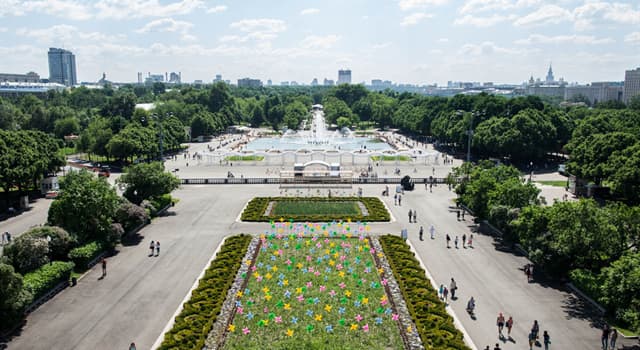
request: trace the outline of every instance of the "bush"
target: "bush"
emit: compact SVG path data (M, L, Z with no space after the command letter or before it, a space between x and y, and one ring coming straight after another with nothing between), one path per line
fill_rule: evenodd
M30 292L23 288L23 278L20 274L16 273L11 265L0 263L0 330L8 329L12 327L23 318L24 311L28 305L32 302L33 298Z
M25 233L20 237L24 237L26 236L36 238L42 238L47 239L49 236L51 240L48 242L49 252L49 260L66 260L70 249L76 244L75 240L67 231L60 227L54 226L43 226L34 228Z
M602 283L602 278L591 271L583 269L577 269L570 271L569 276L570 280L575 286L595 300L598 300L600 297L600 287Z
M173 199L170 194L163 194L165 195L158 196L151 198L151 202L158 211L172 204Z
M124 199L116 212L116 220L121 224L126 233L127 233L141 225L147 222L150 218L148 214L143 207L134 204Z
M390 221L390 215L383 203L377 197L281 197L254 197L248 204L242 214L241 219L245 221L249 221L266 222L280 219L279 215L264 215L270 201L284 201L289 202L302 201L306 202L310 201L329 202L335 201L338 202L352 201L361 202L367 209L369 216L357 215L298 215L286 217L284 219L292 219L297 222L326 222L336 220L344 220L373 222L376 221Z
M87 268L88 263L96 257L105 250L105 246L101 243L97 241L94 241L77 248L72 249L68 256L71 261L79 268L77 269L83 270Z
M42 267L37 270L27 274L24 277L24 288L31 293L34 297L35 300L45 294L59 283L63 281L68 280L74 267L74 263L70 262L63 262L57 261L50 264L43 265Z
M416 328L426 348L451 349L468 349L463 340L463 334L453 326L453 320L446 311L444 303L437 296L437 291L432 287L419 263L407 245L401 237L390 235L380 236L380 242L398 283L412 318L416 324Z
M173 327L164 335L164 339L159 349L202 349L207 336L216 320L229 289L233 282L252 237L246 234L228 237L196 288L192 293L191 298L184 304L184 308L176 318Z
M8 263L14 267L16 271L22 274L32 271L45 264L50 260L47 255L49 251L47 239L43 238L39 238L27 235L23 235L12 241L12 243L4 248L4 254Z

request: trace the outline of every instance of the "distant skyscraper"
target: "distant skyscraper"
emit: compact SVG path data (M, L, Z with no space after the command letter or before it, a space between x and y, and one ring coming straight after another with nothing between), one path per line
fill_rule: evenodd
M245 78L241 79L237 79L237 86L240 87L260 87L263 85L262 84L261 80L257 79Z
M624 92L624 102L628 104L630 102L631 98L635 96L640 95L640 67L633 70L629 70L625 71Z
M331 79L324 78L323 85L326 86L333 86L334 84L334 80L329 80Z
M50 82L59 83L68 86L72 86L77 84L75 57L70 51L58 48L50 48L48 52L49 72L49 78Z
M555 81L553 73L551 63L549 67L549 68L545 81L548 84L550 84L554 82Z
M271 79L268 79L267 82L267 86L272 86L273 83Z
M351 70L347 69L343 70L339 70L338 75L338 84L350 84L351 82Z
M318 81L317 78L314 78L311 83L310 85L312 86L316 86L318 85Z
M222 75L220 74L216 74L216 76L214 80L214 82L218 82L222 81Z

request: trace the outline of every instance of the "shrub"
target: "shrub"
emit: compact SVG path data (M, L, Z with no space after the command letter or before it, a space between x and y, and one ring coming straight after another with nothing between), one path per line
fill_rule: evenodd
M380 242L398 283L412 318L416 324L416 328L426 348L459 349L469 349L464 343L462 333L453 326L453 320L446 311L444 303L437 296L437 292L427 279L424 271L420 266L413 253L401 237L390 235L380 236Z
M75 240L67 231L60 227L54 226L43 226L34 228L25 233L20 237L30 237L44 239L50 238L51 239L48 243L49 253L49 260L66 260L70 250L75 244Z
M571 281L575 286L595 300L598 300L600 297L600 289L602 282L602 278L599 276L588 270L582 269L577 269L570 271L569 276Z
M9 329L22 319L25 309L33 300L31 293L23 288L23 277L19 274L15 272L13 266L6 264L0 263L0 330Z
M78 269L82 270L86 269L89 262L106 249L103 244L97 241L94 241L79 247L71 250L68 256Z
M39 269L25 275L24 278L24 288L30 292L34 297L35 300L43 295L62 281L68 280L74 267L74 263L70 262L63 262L57 261L50 264L43 265Z
M367 209L369 215L365 216L361 215L298 215L286 217L284 219L292 219L293 221L302 222L306 221L313 222L324 222L338 220L364 221L368 222L377 221L390 221L390 215L383 203L377 197L275 197L254 197L248 204L241 216L242 220L247 221L253 221L266 222L274 220L278 220L282 217L275 215L264 216L264 214L270 201L284 201L289 202L302 201L307 202L311 201L326 202L339 202L352 201L361 202Z
M160 210L171 204L173 200L170 194L164 194L159 196L153 197L150 200L151 202L157 210Z
M124 229L127 233L146 222L149 220L149 216L143 207L134 204L124 199L116 212L116 218L117 222L121 223Z
M193 291L190 299L184 304L184 308L176 318L172 329L167 332L159 349L202 349L207 336L216 320L226 296L228 290L232 284L243 257L252 238L248 235L238 235L227 238L220 250L200 281L197 288Z
M47 255L49 251L47 239L43 238L39 238L31 236L20 236L4 249L4 254L7 260L15 269L19 273L23 274L36 269L41 266L47 263L49 259Z

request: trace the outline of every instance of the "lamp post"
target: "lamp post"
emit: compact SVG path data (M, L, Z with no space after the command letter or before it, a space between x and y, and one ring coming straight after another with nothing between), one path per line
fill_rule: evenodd
M169 117L173 116L173 113L168 113L164 115L165 116L153 114L151 117L157 120L158 120L159 128L159 150L160 162L164 162L163 152L164 150L164 144L163 146L164 139L164 135L162 122L165 117Z

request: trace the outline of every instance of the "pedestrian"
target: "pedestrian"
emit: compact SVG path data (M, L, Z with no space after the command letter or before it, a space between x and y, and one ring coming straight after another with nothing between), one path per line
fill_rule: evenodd
M398 193L394 194L394 205L397 205L398 203L398 194L396 194Z
M463 210L461 216L462 214L462 219L464 222L465 218L465 210Z
M446 306L447 302L447 299L449 291L448 291L447 287L444 287L443 294L443 301L445 304Z
M469 235L468 244L467 243L468 247L473 248L472 243L473 238L473 234L471 234Z
M432 191L433 183L430 183L429 186L429 190L432 194Z
M491 350L489 345L487 345L484 350Z
M132 342L129 347L129 350L136 350L136 346L134 342Z
M447 248L450 248L450 243L451 239L449 235L450 234L446 234L446 238Z
M159 256L160 250L160 242L158 241L157 240L155 245L156 251L156 256Z
M5 232L6 236L7 244L10 244L11 242L11 237L12 237L10 233L9 232Z
M413 215L411 208L408 212L409 219L409 223L413 222L412 221L412 213Z
M4 245L6 242L6 232L3 232L2 235L0 244Z
M494 348L494 350L501 350L501 349L498 343L497 342Z
M451 299L454 300L456 299L455 294L457 289L457 285L453 277L452 279L451 277L450 288Z
M456 211L457 215L457 220L460 221L460 217L461 213L459 210Z
M438 296L441 301L443 298L444 290L444 286L445 285L441 284L438 290Z
M154 255L155 243L153 240L150 243L150 247L149 245L150 251L150 255L148 256L152 256Z
M107 262L105 258L102 258L101 262L102 268L102 278L104 278L107 274Z
M462 239L463 248L466 248L466 234L463 234Z
M413 222L416 223L417 223L417 211L415 210L413 210Z
M535 339L536 337L533 331L531 331L528 336L529 346L530 346L530 350L532 350L533 344L535 343Z
M613 328L610 335L610 349L615 350L616 348L616 343L618 335L617 329Z
M601 340L602 344L602 348L603 350L607 350L608 349L608 345L609 335L611 331L610 330L609 326L605 324L602 330Z
M419 233L419 237L420 241L423 241L423 228L424 227L420 226Z
M549 344L551 343L550 341L550 337L547 331L545 330L543 334L543 340L544 348L545 350L549 350Z
M430 225L430 229L429 227L431 239L435 239L435 227L432 225Z
M402 199L401 195L398 195L398 205L401 206L401 203Z
M511 316L510 316L508 320L506 321L506 325L508 333L508 337L510 338L510 335L513 325L514 322Z
M457 248L458 250L458 237L456 234L454 242L456 250Z
M497 321L498 333L500 340L503 336L502 332L505 324L505 319L502 313L500 312L497 318Z
M534 320L531 331L534 335L536 340L538 339L539 335L539 325L537 320Z

